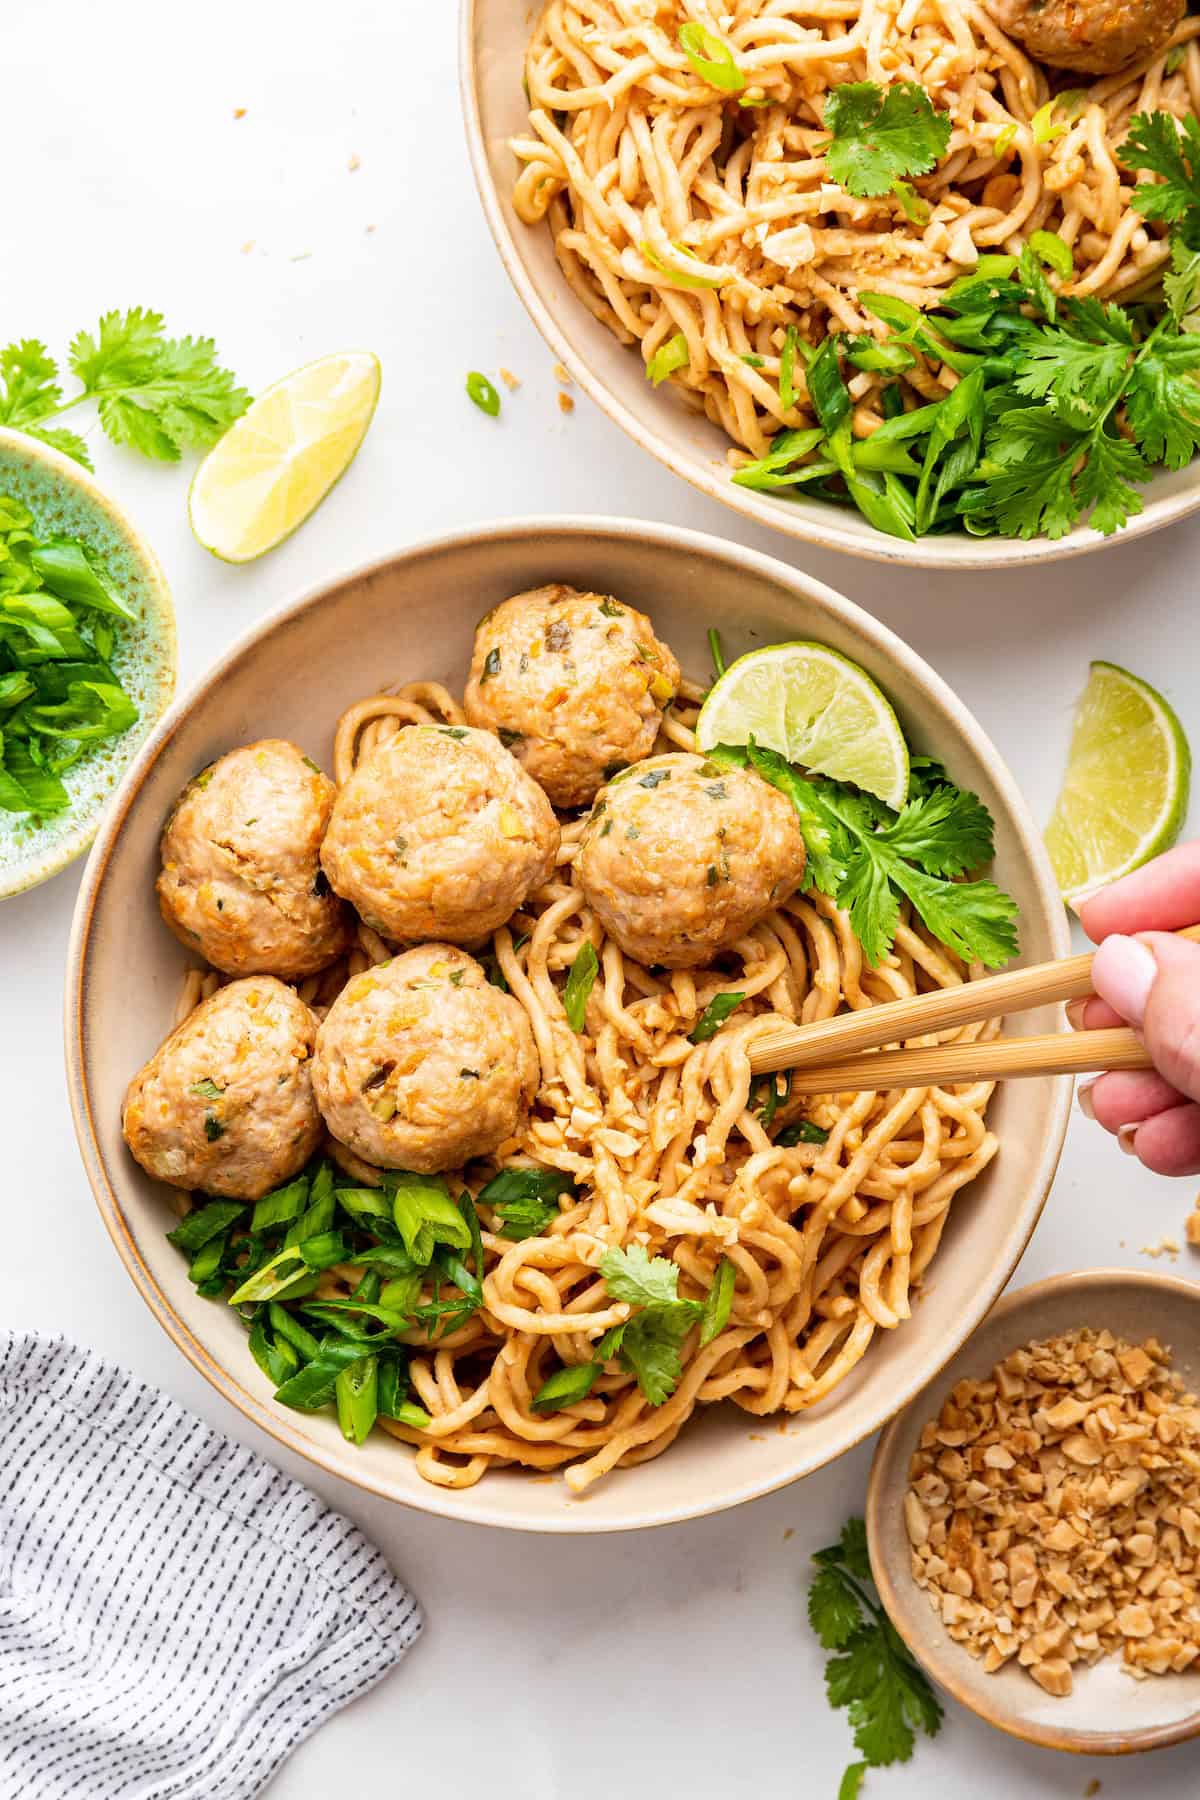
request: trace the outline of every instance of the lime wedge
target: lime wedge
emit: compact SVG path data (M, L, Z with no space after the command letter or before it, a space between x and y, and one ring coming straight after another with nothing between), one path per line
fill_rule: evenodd
M297 370L266 390L221 438L197 469L189 493L189 517L194 534L204 547L223 560L239 563L253 560L282 541L306 519L350 465L371 422L379 395L381 371L377 357L367 351L332 354Z
M743 745L753 739L809 770L855 785L898 810L906 801L910 755L891 703L861 667L832 649L814 642L794 642L751 651L733 663L711 688L696 723L698 748L705 752L720 743Z
M1189 744L1178 719L1164 698L1145 682L1111 662L1092 662L1089 682L1077 705L1065 778L1044 837L1064 899L1073 906L1170 846L1178 833L1187 809L1191 761Z

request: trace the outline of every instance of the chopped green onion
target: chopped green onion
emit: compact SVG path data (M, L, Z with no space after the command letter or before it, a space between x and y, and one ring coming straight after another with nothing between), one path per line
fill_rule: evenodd
M305 1209L309 1193L309 1181L302 1176L292 1182L268 1194L258 1201L251 1219L250 1230L255 1234L284 1225L290 1225Z
M665 261L648 242L642 241L639 247L646 260L680 287L692 289L718 289L727 278L723 276L706 277L679 270ZM672 247L680 256L698 263L702 261L681 244L673 243Z
M846 358L854 367L873 372L898 372L914 367L917 359L912 351L902 344L890 341L881 341L866 335L845 338L843 348Z
M786 411L791 410L796 400L794 373L799 338L799 334L795 326L789 325L786 329L780 364L779 390L781 407Z
M829 1132L809 1119L803 1119L784 1126L777 1135L774 1141L778 1147L793 1147L800 1143L816 1145L824 1145L828 1140Z
M678 41L694 70L711 85L729 93L741 93L746 85L745 77L735 60L732 51L725 42L696 21L689 21L680 28Z
M679 332L659 347L646 364L646 375L656 388L675 371L688 365L689 357L687 339L684 333Z
M689 1035L689 1041L696 1045L711 1039L746 997L742 991L718 993L707 1005Z
M532 1410L543 1412L558 1410L577 1403L586 1397L600 1372L600 1363L595 1362L563 1366L544 1382L530 1402Z
M369 1355L341 1370L335 1379L335 1395L338 1417L343 1436L351 1443L361 1445L369 1434L377 1416L377 1363L374 1355Z
M748 353L741 353L740 360L747 365L754 368L761 368L765 366L765 359L760 355Z
M226 1232L245 1210L245 1203L238 1201L216 1201L192 1211L167 1235L168 1241L185 1255L191 1256L213 1238Z
M699 1343L701 1350L725 1329L729 1319L736 1282L736 1266L727 1258L722 1258L703 1306Z
M928 224L932 211L930 204L916 192L910 183L898 177L892 181L892 192L899 201L908 221L921 226Z
M1169 77L1177 73L1182 66L1186 53L1186 45L1181 44L1173 47L1168 51L1164 65L1164 73Z
M477 371L471 371L466 378L466 391L469 398L482 412L493 418L499 415L501 403L500 396L497 390L487 377Z
M392 1194L394 1221L410 1257L421 1267L428 1266L438 1241L463 1250L471 1248L471 1236L468 1224L450 1196L445 1183L440 1177L426 1177L405 1172L399 1176Z
M570 1029L578 1035L584 1030L587 1000L599 971L599 960L594 945L588 940L583 943L572 964L563 993L564 1009Z
M1010 121L997 135L993 144L993 156L998 160L1005 158L1016 138L1018 130L1018 125L1016 121Z
M1056 102L1052 99L1036 111L1030 124L1035 144L1042 145L1066 134L1066 124L1055 123Z
M720 633L716 627L709 627L707 634L707 639L714 673L717 678L725 674L726 666L721 643Z
M1069 278L1073 272L1074 262L1071 247L1062 239L1049 231L1039 230L1031 234L1027 241L1030 249L1049 267L1064 280Z

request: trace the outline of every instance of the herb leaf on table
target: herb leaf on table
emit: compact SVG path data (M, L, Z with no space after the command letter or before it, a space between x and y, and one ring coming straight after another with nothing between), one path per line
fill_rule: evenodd
M251 396L237 384L234 376L219 364L211 338L167 338L161 314L139 307L103 314L95 332L79 331L71 343L68 362L82 389L64 402L58 366L42 342L28 338L0 348L0 423L45 441L87 467L93 466L86 445L74 431L50 422L86 402L95 401L100 424L113 443L128 444L154 460L177 461L184 449L205 449L216 442L249 405Z
M863 1520L854 1517L846 1522L838 1542L814 1554L817 1571L808 1591L809 1621L823 1648L832 1653L826 1665L826 1689L831 1706L846 1709L863 1763L850 1765L843 1779L843 1791L856 1795L865 1769L910 1759L918 1731L935 1737L942 1722L943 1710L928 1680L887 1618L872 1581Z

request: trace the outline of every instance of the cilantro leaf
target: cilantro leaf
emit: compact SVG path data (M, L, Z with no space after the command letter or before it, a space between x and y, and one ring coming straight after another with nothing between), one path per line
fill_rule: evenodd
M95 400L101 426L115 443L125 443L158 460L177 461L183 449L207 449L247 409L250 397L218 363L211 339L166 338L161 315L140 307L103 314L94 333L79 331L70 345L69 362L83 389L64 403L58 368L43 344L33 339L15 342L0 350L0 423L27 432L90 467L86 445L75 432L48 422L85 401Z
M0 348L0 423L16 429L24 429L32 422L57 409L62 401L57 366L42 342L28 338Z
M650 1258L644 1246L635 1243L627 1250L615 1247L606 1251L599 1265L599 1269L614 1300L640 1307L670 1305L678 1301L678 1267L673 1261L660 1257Z
M682 1376L681 1346L701 1310L697 1302L679 1301L670 1306L649 1308L635 1315L626 1325L620 1345L620 1359L636 1377L640 1390L651 1405L661 1406L674 1391Z
M1200 444L1200 389L1192 373L1200 367L1200 337L1189 335L1174 338L1154 335L1139 354L1130 375L1126 401L1127 419L1142 457L1152 464L1162 462L1171 470L1181 469L1191 458Z
M917 1731L936 1736L943 1711L927 1679L895 1631L878 1600L871 1576L863 1521L852 1518L843 1530L839 1543L815 1554L818 1570L808 1594L809 1620L823 1647L837 1652L826 1664L826 1690L831 1706L846 1709L863 1763L851 1766L843 1779L843 1790L856 1795L864 1769L910 1759Z
M1012 384L1019 394L1038 399L1053 396L1065 421L1082 429L1104 418L1121 394L1133 360L1133 333L1128 317L1118 309L1092 301L1073 304L1070 310L1070 328L1046 327L1026 338L1021 346L1026 359Z
M597 1345L596 1359L601 1362L616 1355L637 1380L644 1397L654 1406L662 1405L677 1386L682 1374L681 1347L689 1331L705 1310L700 1302L678 1299L678 1267L666 1258L649 1258L644 1247L635 1243L627 1250L609 1249L600 1261L600 1271L613 1298L642 1309L608 1334Z
M946 152L951 134L951 116L936 111L923 87L913 82L902 82L884 91L872 81L838 85L830 93L823 120L833 137L824 154L829 177L856 198L887 194L897 179L928 173Z
M1172 269L1163 276L1164 293L1173 323L1178 331L1189 334L1200 332L1200 249L1193 248L1176 235L1171 242Z
M853 1584L846 1580L843 1571L833 1565L821 1568L809 1587L807 1605L809 1622L823 1647L835 1650L843 1648L864 1623L864 1611Z
M1119 157L1129 169L1150 171L1162 177L1161 183L1138 184L1129 200L1133 208L1149 219L1178 223L1193 209L1200 208L1200 124L1191 113L1180 123L1172 114L1158 111L1135 115Z
M926 794L909 801L882 837L899 855L916 862L930 875L957 876L986 862L992 855L994 823L986 805L974 794L954 787L945 780Z

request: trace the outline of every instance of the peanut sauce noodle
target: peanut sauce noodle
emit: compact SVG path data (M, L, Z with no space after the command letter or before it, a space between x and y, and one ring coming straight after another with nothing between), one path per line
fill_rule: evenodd
M547 0L527 50L528 132L510 143L522 166L512 199L523 223L549 225L565 280L590 312L647 361L682 332L688 361L669 376L674 388L756 458L777 430L813 423L799 357L792 407L780 398L781 353L789 324L812 346L834 331L887 336L857 296L873 290L927 309L986 252L1017 253L1033 231L1056 233L1074 252L1074 277L1050 283L1070 295L1130 298L1153 286L1169 255L1164 235L1129 205L1137 177L1117 160L1130 121L1139 111L1200 112L1200 18L1184 18L1166 49L1128 70L1061 91L975 0L727 0ZM919 83L953 123L947 152L930 175L915 180L917 219L895 195L857 200L826 177L822 117L832 87L861 81ZM746 81L741 94L720 92L694 71L677 38L689 19L720 37ZM959 377L924 355L899 378L907 404L940 399ZM892 376L850 370L857 436L879 427L879 390Z
M565 822L556 873L489 943L500 972L529 1017L541 1062L541 1081L524 1129L458 1184L477 1192L499 1168L541 1165L569 1173L580 1195L564 1194L547 1234L513 1242L495 1232L487 1203L479 1206L486 1266L483 1306L453 1333L410 1331L412 1397L432 1416L426 1431L380 1417L382 1428L415 1447L419 1475L445 1488L471 1487L491 1468L561 1469L576 1494L613 1468L649 1460L667 1449L697 1407L729 1400L751 1415L799 1413L830 1395L862 1359L877 1331L891 1331L910 1316L913 1293L939 1244L954 1195L992 1161L998 1146L984 1119L993 1083L781 1101L772 1129L804 1116L829 1132L826 1143L775 1144L762 1123L763 1083L752 1082L748 1052L755 1037L774 1028L961 982L977 974L903 913L892 953L871 970L844 912L818 892L793 896L720 957L721 968L655 972L626 958L593 916L572 871L585 819ZM596 1340L632 1310L610 1298L597 1266L608 1248L638 1244L678 1265L680 1298L705 1298L722 1257L732 1260L737 1278L728 1325L702 1350L695 1326L684 1345L680 1385L656 1408L616 1360L606 1365L587 1397L557 1413L535 1414L530 1400L557 1365L592 1361ZM334 772L339 785L375 747L411 723L465 723L461 707L440 684L416 683L362 700L345 712L335 731ZM356 948L334 967L298 985L299 995L322 1017L346 981L396 948L360 924ZM586 939L600 961L582 1035L570 1030L561 996L566 974ZM693 726L703 690L685 681L664 718L658 749L695 749ZM747 998L711 1040L695 1046L687 1035L714 993L737 989ZM193 970L185 980L176 1023L221 983L217 973ZM382 1174L331 1138L326 1150L357 1181L378 1186ZM348 1297L363 1271L349 1264L324 1273L318 1297ZM970 1041L999 1031L995 1020L919 1042Z

